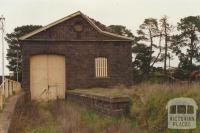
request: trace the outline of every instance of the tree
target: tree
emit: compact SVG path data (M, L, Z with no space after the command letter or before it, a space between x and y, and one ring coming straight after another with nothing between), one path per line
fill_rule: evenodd
M149 58L149 60L146 68L145 73L148 74L153 66L158 60L161 50L158 54L158 56L154 57L153 55L154 51L155 53L154 48L160 48L160 46L159 47L157 43L157 46L154 42L154 39L160 37L161 37L161 33L159 31L157 19L151 18L149 18L144 20L143 24L141 24L139 28L141 28L138 31L138 38L143 42L148 42L146 43L150 42L149 46L148 44L145 45L148 45L149 51L150 54L148 58ZM160 45L160 40L159 41L159 45Z
M125 26L119 25L111 25L107 27L110 28L113 32L123 36L130 37L134 37L133 32L132 34L131 30L127 29Z
M137 75L137 79L143 80L143 79L145 76L146 70L150 69L149 68L149 66L148 66L151 59L150 60L151 52L149 46L145 46L147 45L140 43L142 44L135 44L133 48L133 53L136 54L135 59L133 62L133 70L135 70L135 74L136 73L138 74L134 76L136 77Z
M13 32L9 34L6 35L5 40L7 41L9 48L7 51L7 59L9 63L7 66L10 71L14 72L14 78L16 81L17 74L17 70L19 73L19 81L21 81L21 77L22 67L21 65L22 59L21 47L19 43L19 38L24 35L29 33L41 27L42 26L36 25L27 25L23 26L15 28ZM17 63L18 64L18 71L17 69Z
M194 62L192 61L200 61L199 58L199 53L200 47L199 42L200 24L200 17L198 16L190 16L188 17L182 18L178 24L177 29L180 33L181 34L175 35L173 37L173 51L179 56L180 64L182 63L187 64L188 67L185 67L190 71L194 70L193 69ZM179 65L182 66L184 65Z
M171 27L173 26L169 24L167 16L165 16L161 18L160 21L160 26L161 30L160 28L162 34L164 37L165 42L164 49L164 57L163 55L164 61L164 73L166 74L167 63L168 51L169 47L168 45L170 44L168 44L170 40L170 32L171 32L173 27Z

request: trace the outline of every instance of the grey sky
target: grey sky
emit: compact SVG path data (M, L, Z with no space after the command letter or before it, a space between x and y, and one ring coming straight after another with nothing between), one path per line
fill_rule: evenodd
M120 24L126 26L134 32L138 29L138 26L142 23L145 18L152 17L159 18L165 15L169 16L172 23L175 24L180 18L191 15L200 15L200 0L0 0L0 14L3 14L6 18L6 32L10 32L17 26L29 24L34 24L45 25L79 10L85 14L107 25L114 24ZM1 73L1 65L0 67L0 75ZM176 61L173 62L176 64ZM5 71L8 73L8 70Z

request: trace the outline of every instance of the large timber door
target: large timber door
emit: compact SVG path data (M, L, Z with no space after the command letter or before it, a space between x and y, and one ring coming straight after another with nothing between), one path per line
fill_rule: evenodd
M65 58L64 56L54 55L35 55L37 56L32 56L30 59L30 81L31 99L34 100L45 100L43 101L53 100L58 98L63 99L65 98Z

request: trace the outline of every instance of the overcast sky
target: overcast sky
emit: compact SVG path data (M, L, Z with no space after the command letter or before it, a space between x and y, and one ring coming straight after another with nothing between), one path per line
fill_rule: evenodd
M3 14L6 19L6 32L8 33L12 32L13 29L18 26L30 24L45 25L68 15L72 13L80 10L85 14L107 25L114 24L120 24L126 26L134 32L138 29L138 26L142 23L145 18L153 17L158 19L164 15L170 16L170 23L176 24L179 19L186 16L193 15L200 15L200 0L0 0L0 14ZM174 65L177 64L176 59L173 63ZM1 67L0 65L0 75L1 73ZM5 71L8 73L8 70ZM1 53L0 56L1 59Z

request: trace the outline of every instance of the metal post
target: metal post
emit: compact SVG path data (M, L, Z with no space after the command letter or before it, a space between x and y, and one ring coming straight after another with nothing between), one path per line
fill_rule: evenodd
M4 19L3 14L0 18L1 25L2 35L2 83L4 84L5 77L4 76L4 25L5 17ZM3 90L4 92L5 87L3 84Z

